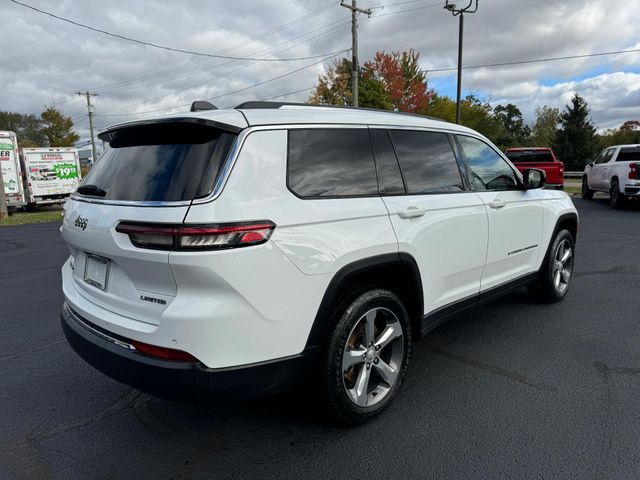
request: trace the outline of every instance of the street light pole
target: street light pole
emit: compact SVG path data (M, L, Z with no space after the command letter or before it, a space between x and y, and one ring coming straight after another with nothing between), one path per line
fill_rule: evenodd
M458 53L457 84L456 109L456 123L460 125L460 108L461 98L462 76L463 39L464 23L464 13L475 13L478 9L478 0L475 0L475 6L473 10L470 10L474 0L470 0L467 6L463 8L457 8L456 4L451 3L447 0L446 1L444 8L449 11L455 16L459 16L459 30Z

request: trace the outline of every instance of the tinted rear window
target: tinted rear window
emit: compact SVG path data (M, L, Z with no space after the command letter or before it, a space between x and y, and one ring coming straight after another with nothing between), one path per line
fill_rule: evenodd
M84 179L83 185L95 185L106 192L105 199L131 201L184 201L204 196L211 192L222 165L237 135L206 125L182 122L155 124L127 128L114 133L110 141L108 149Z
M402 130L391 130L390 134L403 172L409 194L452 192L460 191L464 189L459 169L448 136L442 133Z
M640 147L623 147L618 154L616 161L640 161Z
M325 197L378 195L378 187L375 166L368 129L294 129L289 131L288 150L288 185L293 192L302 197Z
M554 162L553 155L549 152L507 152L506 155L513 163L529 162L546 163L550 162Z

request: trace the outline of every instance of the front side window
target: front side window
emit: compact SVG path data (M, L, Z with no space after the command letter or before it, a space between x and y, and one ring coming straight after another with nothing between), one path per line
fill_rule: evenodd
M454 192L464 190L464 186L458 165L449 140L447 134L434 132L402 130L390 130L392 140L404 177L409 194L439 193Z
M368 130L363 128L342 129L338 128L328 128L326 129L291 129L288 135L288 186L297 196L309 198L320 197L369 196L378 194L378 186L372 148Z
M614 152L614 149L609 148L609 149L604 150L596 159L594 163L597 164L603 164L609 162Z
M487 144L482 141L475 138L462 135L458 135L458 139L467 160L472 173L473 183L476 189L480 191L491 191L514 190L519 189L519 184L515 173L506 161L492 148Z

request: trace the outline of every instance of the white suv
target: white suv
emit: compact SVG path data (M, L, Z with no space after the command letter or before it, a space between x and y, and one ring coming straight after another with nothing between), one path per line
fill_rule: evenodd
M596 191L609 193L611 206L616 209L623 208L628 199L640 198L640 144L634 145L621 145L609 147L602 151L594 161L587 164L584 170L582 181L582 197L586 199L592 199Z
M65 303L62 310L62 326L71 345L86 361L113 378L155 394L175 396L185 392L211 392L241 396L269 393L317 381L339 418L348 423L361 423L382 411L397 393L408 364L411 343L458 312L524 285L548 301L559 301L566 295L572 275L578 216L570 199L564 192L543 190L544 172L532 169L521 174L487 139L468 128L420 116L353 109L249 102L229 110L206 110L112 126L99 136L111 145L66 205L62 234L72 254L62 269Z

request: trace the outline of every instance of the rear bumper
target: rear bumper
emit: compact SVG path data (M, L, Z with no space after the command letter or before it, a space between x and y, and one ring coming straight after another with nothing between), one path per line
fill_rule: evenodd
M112 337L71 310L66 303L62 306L61 318L62 328L69 343L79 356L94 367L115 380L152 394L169 398L181 398L211 394L223 398L246 398L277 393L301 384L313 365L315 350L307 350L299 355L253 365L215 369L208 369L204 365L158 359L142 354L127 346L126 341L116 336Z
M60 204L65 203L68 198L69 198L70 194L61 195L48 197L33 197L33 204L40 205Z
M640 197L640 186L635 185L633 186L626 186L624 189L624 194L629 197Z

